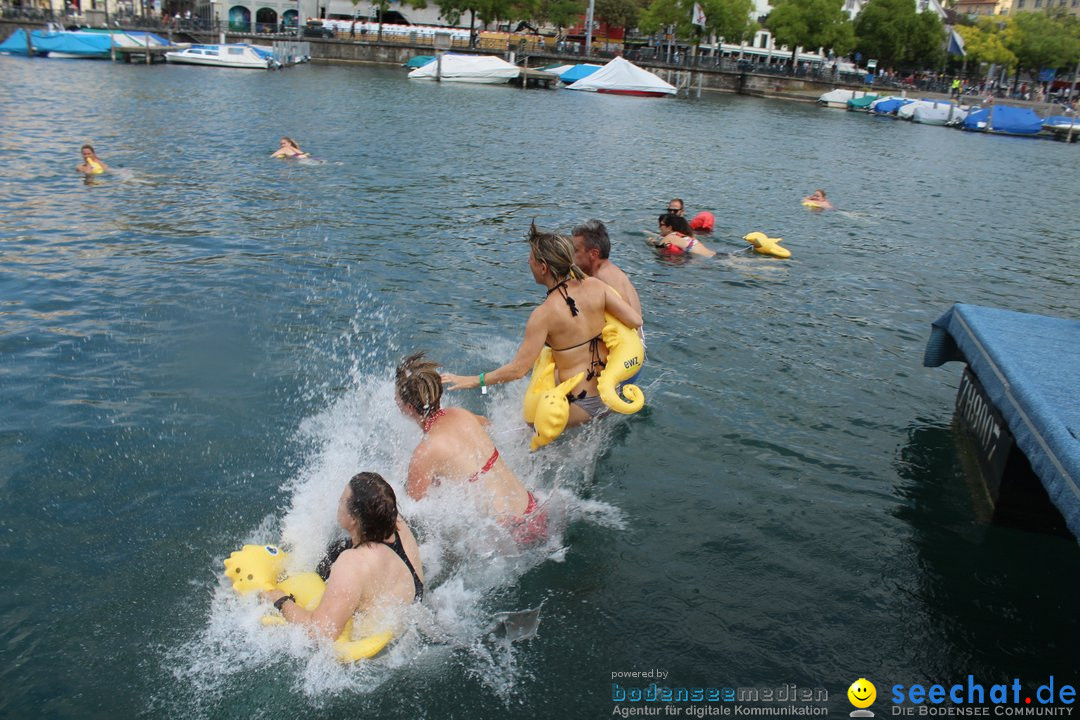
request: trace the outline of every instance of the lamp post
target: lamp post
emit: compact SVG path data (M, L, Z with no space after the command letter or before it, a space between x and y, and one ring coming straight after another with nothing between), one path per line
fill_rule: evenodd
M586 38L585 57L591 57L593 23L595 4L595 0L589 0L586 19Z

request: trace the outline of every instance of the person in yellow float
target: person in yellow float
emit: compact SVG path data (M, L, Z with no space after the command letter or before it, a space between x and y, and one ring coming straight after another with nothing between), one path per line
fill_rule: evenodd
M807 206L816 209L825 210L834 209L827 197L825 190L820 188L815 190L812 194L803 199L802 203Z
M569 427L577 426L607 412L596 385L599 375L604 368L609 350L601 337L606 311L628 327L636 329L642 325L642 315L605 282L586 275L575 262L575 249L572 239L554 233L540 232L533 224L529 236L530 250L528 262L534 281L547 289L546 298L531 314L526 324L523 342L511 362L490 372L467 376L443 373L441 377L451 390L467 389L517 380L527 375L546 344L551 347L558 378L566 380L584 371L585 378L569 391Z
M84 144L81 148L83 163L77 166L76 170L85 175L96 175L104 173L109 168L98 157L93 147L88 144Z

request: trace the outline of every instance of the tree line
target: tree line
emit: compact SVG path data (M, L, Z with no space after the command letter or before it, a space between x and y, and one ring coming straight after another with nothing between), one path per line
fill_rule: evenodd
M821 48L839 58L857 52L864 58L876 58L882 66L900 70L941 69L946 59L947 29L933 10L917 12L915 0L868 0L853 22L843 9L844 0L776 0L770 13L756 21L752 19L753 0L595 0L594 19L607 25L650 34L671 31L681 41L692 43L713 35L735 45L749 38L762 27L771 31L778 44L814 51ZM1080 21L1060 10L1023 12L1010 16L989 16L974 20L960 18L955 30L964 40L968 61L992 63L1010 69L1069 69L1080 60ZM549 24L561 29L579 24L588 0L431 0L448 22L458 26L466 16L470 25L525 21L534 25ZM691 24L695 1L702 7L706 20L704 29ZM428 6L428 0L405 0L406 4L419 8ZM376 4L387 10L390 0L380 0Z

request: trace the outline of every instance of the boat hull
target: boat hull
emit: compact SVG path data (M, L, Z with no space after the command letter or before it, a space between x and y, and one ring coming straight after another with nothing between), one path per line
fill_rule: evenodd
M263 60L256 61L243 59L231 61L224 60L220 58L191 56L185 56L179 52L166 52L165 57L170 63L242 69L268 70L268 63Z
M671 93L648 91L623 90L611 89L597 89L596 92L604 94L609 94L642 97L663 97Z

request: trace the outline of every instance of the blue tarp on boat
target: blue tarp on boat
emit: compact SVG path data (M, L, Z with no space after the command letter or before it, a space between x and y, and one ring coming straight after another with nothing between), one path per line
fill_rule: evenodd
M957 303L932 325L932 333L926 347L923 363L925 367L936 367L948 361L965 361L979 379L991 401L1004 418L1018 446L1022 450L1073 534L1080 539L1080 369L1080 321L1029 314Z
M964 130L987 131L1023 135L1039 133L1042 129L1042 120L1029 108L1021 108L1003 105L971 112L963 122Z
M559 76L561 81L566 84L571 84L575 82L591 75L602 67L601 66L589 64L580 64L576 65Z
M411 57L404 65L405 68L415 68L422 67L431 62L436 60L436 56L422 55Z
M109 35L98 35L68 32L48 32L36 30L30 33L30 41L37 54L49 54L60 53L88 57L108 57L111 49L111 39ZM25 29L19 28L0 46L0 52L24 55L28 55Z
M894 98L878 102L872 106L872 112L876 114L895 114L899 108L913 102L913 100L898 98Z

